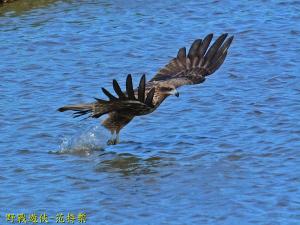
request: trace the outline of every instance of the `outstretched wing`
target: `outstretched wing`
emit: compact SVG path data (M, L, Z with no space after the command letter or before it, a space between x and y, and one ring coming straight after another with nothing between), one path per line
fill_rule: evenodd
M154 87L150 90L146 90L145 86L146 82L145 74L142 76L138 87L135 91L133 88L132 77L129 73L126 80L126 91L122 91L117 81L113 79L113 88L117 96L115 96L108 91L104 88L102 88L103 93L108 97L108 100L105 100L97 98L95 103L93 109L88 111L82 111L74 112L75 116L79 116L83 115L87 113L91 113L90 117L98 118L103 115L107 113L114 112L120 112L124 114L134 115L133 116L145 114L153 110L154 106L152 102L153 102L153 98L155 91Z
M197 84L203 82L205 79L205 77L213 73L221 66L225 59L227 54L228 49L233 39L233 35L227 39L228 33L223 34L210 46L211 41L214 35L212 34L207 35L203 40L199 39L195 40L191 46L187 55L186 54L186 47L179 49L179 50L176 58L172 59L164 68L160 69L156 75L149 82L162 81L168 81L168 83L172 84L176 87L189 84Z
M181 48L178 52L177 57L173 59L163 68L146 84L145 75L143 75L137 89L133 89L132 79L131 75L128 75L126 81L126 91L122 91L117 81L113 79L113 88L117 95L116 97L103 87L102 89L103 93L110 99L106 100L96 98L96 102L88 104L68 105L57 109L62 112L68 110L75 111L74 115L75 117L87 114L91 117L97 118L105 114L112 112L119 112L123 114L128 114L134 116L143 115L151 112L167 97L154 89L161 83L159 82L166 82L177 87L188 84L197 84L203 82L207 76L215 72L222 64L226 57L228 49L233 39L233 36L227 38L228 34L223 34L210 46L213 34L208 34L203 40L199 39L195 40L189 50L188 54L186 56L186 48Z

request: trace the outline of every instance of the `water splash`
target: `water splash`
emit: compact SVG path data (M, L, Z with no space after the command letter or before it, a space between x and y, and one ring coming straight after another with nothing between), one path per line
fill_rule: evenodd
M94 151L104 149L110 136L109 132L102 126L101 125L97 125L97 126L90 127L78 133L71 137L64 137L60 146L60 149L58 153L61 153L84 155L86 156L91 154Z

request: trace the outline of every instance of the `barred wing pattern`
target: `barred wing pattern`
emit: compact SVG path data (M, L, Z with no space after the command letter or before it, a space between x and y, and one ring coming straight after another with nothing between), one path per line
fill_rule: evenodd
M156 75L152 78L150 82L162 82L164 81L174 85L175 87L179 87L183 85L192 84L196 84L200 83L204 81L206 76L212 74L221 66L225 59L227 54L227 51L231 44L233 39L233 35L227 39L228 33L223 34L209 47L213 37L213 34L207 35L203 40L199 39L195 40L191 46L189 50L188 55L186 55L186 47L179 49L179 50L176 58L172 59L164 68L160 69Z

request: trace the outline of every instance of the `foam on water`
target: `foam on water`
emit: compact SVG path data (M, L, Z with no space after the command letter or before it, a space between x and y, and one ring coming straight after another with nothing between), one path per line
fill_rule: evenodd
M60 148L59 153L66 153L73 154L86 155L90 155L92 151L104 149L110 136L109 132L102 126L100 125L96 125L98 126L94 126L88 127L88 128L81 131L70 137L63 137L62 142L60 145Z

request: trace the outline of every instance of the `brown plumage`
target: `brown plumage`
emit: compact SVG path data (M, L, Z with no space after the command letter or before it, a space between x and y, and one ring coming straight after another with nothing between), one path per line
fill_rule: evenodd
M113 79L113 88L117 96L115 96L104 88L102 88L103 93L109 98L106 100L96 98L95 102L87 104L69 105L59 108L60 112L70 110L74 111L74 117L76 117L88 114L88 117L98 118L105 114L109 114L108 118L103 121L102 125L111 131L113 137L108 143L113 144L118 143L120 130L131 121L134 117L148 114L152 112L170 95L180 96L175 88L185 85L198 84L204 82L206 76L213 74L222 64L226 58L228 49L233 39L233 36L227 38L228 34L223 34L210 46L214 34L208 34L203 40L199 39L195 40L191 46L187 55L185 48L179 49L177 56L161 69L158 72L150 81L146 82L146 78L144 74L140 79L139 86L134 90L130 73L127 77L126 84L126 91L122 91L117 81Z

